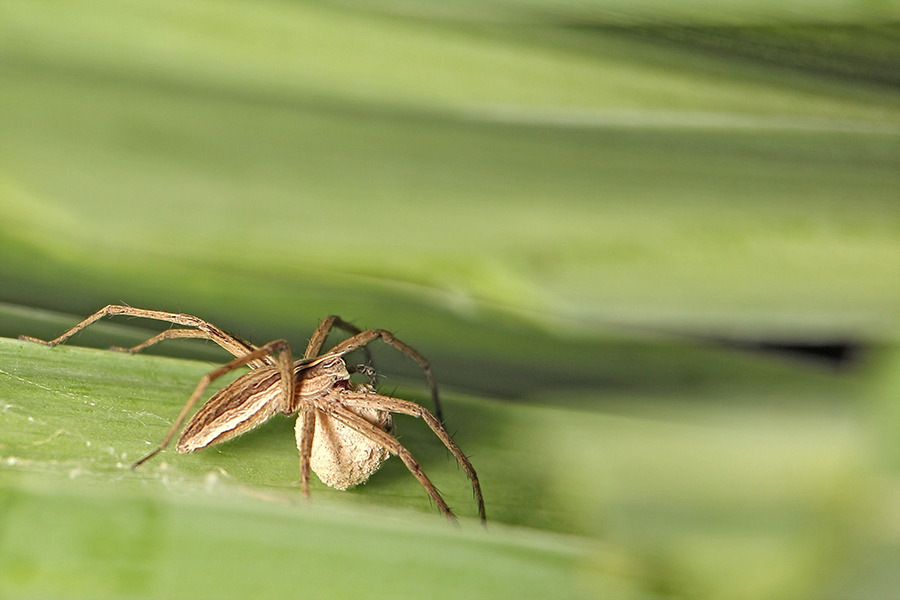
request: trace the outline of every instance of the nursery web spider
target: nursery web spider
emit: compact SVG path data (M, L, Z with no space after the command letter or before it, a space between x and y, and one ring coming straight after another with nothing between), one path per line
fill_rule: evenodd
M313 334L302 359L293 362L288 342L277 340L258 347L194 316L109 304L57 338L47 342L26 336L19 338L53 347L105 316L123 315L164 321L185 327L169 329L134 347L112 349L134 353L165 340L179 338L200 338L212 340L236 358L204 376L157 448L136 462L132 468L139 466L166 448L208 385L218 378L243 366L248 366L251 370L215 393L189 420L177 440L176 449L179 453L188 453L228 440L260 425L279 411L287 415L298 413L295 434L299 452L301 492L305 498L309 496L309 473L311 469L327 485L343 490L365 482L391 454L398 456L425 489L445 517L455 522L453 513L413 456L392 436L394 412L421 418L457 459L471 481L481 520L485 522L485 508L478 478L472 465L443 427L436 384L427 359L385 330L373 329L363 331L335 316L324 319ZM367 367L348 368L343 356L355 350L367 351L366 346L377 338L416 361L422 368L430 387L437 416L414 402L377 394L372 384L374 371ZM335 326L352 335L323 354L319 353L327 336ZM370 384L354 384L349 380L352 370L370 376Z

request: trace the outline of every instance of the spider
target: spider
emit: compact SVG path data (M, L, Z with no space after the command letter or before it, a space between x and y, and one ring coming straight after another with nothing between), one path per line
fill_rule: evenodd
M177 440L176 449L179 453L193 452L228 440L262 424L279 411L287 415L298 413L295 430L300 462L300 480L302 496L309 497L309 471L315 472L322 482L334 488L344 490L366 481L390 455L397 455L424 488L446 518L455 523L456 517L410 452L393 437L393 412L421 418L461 464L472 485L482 523L486 522L484 502L476 473L470 462L443 427L436 383L427 360L414 349L382 329L361 330L333 315L321 321L311 339L301 360L293 361L288 343L279 339L258 347L194 316L109 304L54 340L46 341L23 335L20 339L54 347L105 316L123 315L163 321L185 327L169 329L132 348L112 347L113 350L135 353L167 339L200 338L211 340L233 355L235 359L203 376L160 444L155 449L132 465L134 469L165 449L209 384L218 378L243 366L251 367L249 371L215 393L189 420ZM377 394L374 386L374 370L368 367L348 367L343 357L356 349L368 353L367 344L379 339L416 361L423 370L429 385L437 416L414 402ZM335 326L352 335L325 353L319 353L327 336ZM361 372L370 378L369 384L355 384L350 382L350 372Z

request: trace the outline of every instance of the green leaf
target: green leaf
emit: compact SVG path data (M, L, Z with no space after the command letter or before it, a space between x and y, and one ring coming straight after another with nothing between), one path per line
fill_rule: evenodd
M848 556L872 481L866 476L870 463L867 428L834 400L852 398L865 389L852 380L740 357L740 396L726 383L711 384L723 363L695 371L700 380L639 398L606 390L550 393L537 405L506 403L446 393L447 424L480 473L490 526L481 531L467 479L427 428L417 419L398 417L398 433L463 521L460 530L447 525L400 461L392 459L364 486L342 493L315 482L309 504L299 500L296 451L290 419L280 417L229 443L182 457L170 450L133 472L127 466L159 440L210 363L63 346L52 348L0 338L0 501L3 505L0 580L4 589L44 597L186 596L227 594L229 590L278 596L300 589L312 597L410 595L421 589L439 597L547 597L636 597L649 593L774 599L817 590L823 575ZM792 375L773 388L779 372Z

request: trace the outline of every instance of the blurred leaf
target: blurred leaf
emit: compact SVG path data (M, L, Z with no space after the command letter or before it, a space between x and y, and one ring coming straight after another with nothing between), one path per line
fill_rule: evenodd
M170 452L134 473L125 466L161 437L199 378L224 356L206 344L174 344L154 350L193 361L0 341L0 597L232 596L303 597L894 598L899 549L897 344L900 334L900 106L896 74L899 7L895 1L645 2L540 0L329 2L0 0L0 336L52 337L109 302L193 313L258 343L284 337L300 348L319 319L335 312L363 326L387 327L430 357L445 397L449 427L482 476L491 526L481 532L466 479L421 422L398 417L402 438L465 521L459 531L446 526L400 462L392 459L367 485L343 494L316 484L311 504L299 503L294 485L297 461L290 420L281 417L229 444L186 457ZM165 324L121 322L93 326L71 343L98 347L142 341ZM377 347L375 361L391 394L425 398L416 367ZM791 359L759 350L834 349L840 360Z
M469 316L489 304L528 319L583 332L610 322L748 335L896 337L900 328L900 211L895 210L900 168L897 90L824 76L784 72L778 60L756 67L739 57L690 48L720 39L771 47L764 29L686 30L688 42L659 43L676 28L623 30L533 25L524 29L478 24L452 26L300 3L98 3L97 9L6 1L0 23L3 99L0 109L0 250L4 300L70 312L88 312L112 299L236 317L226 304L275 311L286 326L300 310L336 311L332 300L346 297L350 312L365 317L368 305L388 296ZM828 30L791 29L769 36L784 43L828 39ZM873 50L858 61L892 62ZM842 47L860 48L877 32Z

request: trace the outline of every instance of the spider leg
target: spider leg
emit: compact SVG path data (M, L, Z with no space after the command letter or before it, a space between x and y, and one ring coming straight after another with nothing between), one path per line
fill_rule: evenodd
M212 339L208 332L197 329L169 329L162 332L142 343L129 348L120 347L116 346L110 347L110 350L132 354L138 353L149 347L169 339L189 338ZM236 357L240 357L258 347L235 336L230 336L234 342L234 346L226 349ZM255 360L248 364L251 368L260 368L267 364L262 360ZM243 351L238 350L243 346Z
M334 402L319 402L318 408L336 420L383 446L391 453L400 457L403 462L424 488L446 518L453 523L457 521L455 516L434 485L427 477L413 455L392 436L363 418Z
M343 391L340 396L343 404L350 406L356 405L385 410L397 413L405 414L423 419L433 432L451 452L463 468L472 484L474 495L478 504L479 516L483 524L486 523L485 507L479 481L474 468L435 416L423 407L413 402L372 393Z
M308 498L310 494L309 487L310 469L312 453L312 447L314 436L317 415L315 405L310 402L302 402L300 412L302 414L298 415L298 419L303 419L303 425L298 445L300 464L300 471L301 493L304 498Z
M281 377L283 399L286 405L295 394L295 380L293 374L294 367L289 346L285 340L276 340L258 348L212 371L204 376L183 408L168 432L157 448L132 465L133 469L145 462L163 450L169 443L183 423L192 407L202 395L208 385L218 378L257 359L278 353L278 365Z
M182 332L187 331L197 331L197 334L175 333L164 332L127 351L134 353L166 339L185 337L197 337L211 340L236 357L240 357L255 349L252 345L221 330L210 323L190 315L143 309L120 305L107 305L55 339L46 341L28 336L20 336L20 339L54 347L66 341L75 334L104 317L120 315L156 320L194 328L194 330L169 330ZM256 367L268 364L275 366L277 362L267 354L250 366Z
M414 360L422 368L431 391L432 400L434 405L434 412L439 422L443 422L443 417L436 382L429 363L418 351L393 336L390 332L380 329L370 329L355 335L334 346L328 353L342 356L366 345L379 338L386 344L391 346Z
M361 330L354 325L346 321L335 315L331 315L322 320L311 338L303 358L311 358L318 355L328 335L335 326L353 335L361 334ZM370 351L365 347L361 347L366 357L366 364L370 364L373 360Z

